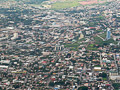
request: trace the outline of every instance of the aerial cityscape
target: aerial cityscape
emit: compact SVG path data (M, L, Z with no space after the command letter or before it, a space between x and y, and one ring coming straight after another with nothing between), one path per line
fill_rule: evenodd
M120 0L0 0L0 90L120 90Z

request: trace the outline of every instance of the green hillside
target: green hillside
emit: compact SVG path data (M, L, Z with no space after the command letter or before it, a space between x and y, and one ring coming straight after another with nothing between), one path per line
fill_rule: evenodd
M29 4L40 4L44 1L48 1L46 0L0 0L0 2L12 1L23 2Z
M75 1L73 2L57 2L53 4L52 5L52 9L61 9L73 7L80 5L79 4L79 3Z
M41 2L42 4L42 6L50 8L50 9L57 10L68 8L75 7L82 5L80 2L83 1L88 2L90 1L88 0L0 0L0 2L1 2L13 1L22 2L26 4L30 4L32 6L37 7L41 6ZM45 1L50 1L47 3L48 2L44 3L43 2ZM100 1L104 1L102 0L97 0ZM103 0L105 1L107 0ZM83 2L83 3L84 3L85 2ZM49 6L47 6L47 5L48 5Z
M81 5L78 3L81 1L87 1L85 0L67 0L61 1L63 0L59 1L59 0L58 1L54 3L50 6L52 6L52 9L63 9L73 7L74 7Z

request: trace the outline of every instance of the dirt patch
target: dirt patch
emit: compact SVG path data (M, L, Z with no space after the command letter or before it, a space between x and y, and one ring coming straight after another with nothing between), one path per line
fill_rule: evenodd
M107 1L103 1L93 0L89 0L80 2L79 3L83 5L88 5L92 4L103 3Z

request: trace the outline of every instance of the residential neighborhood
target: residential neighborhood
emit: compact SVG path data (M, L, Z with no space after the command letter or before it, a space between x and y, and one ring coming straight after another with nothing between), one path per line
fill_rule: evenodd
M109 2L91 5L83 5L75 7L62 9L63 10L57 10L46 8L42 6L41 7L37 7L25 4L20 2L18 3L13 1L9 2L0 3L0 90L119 90L120 88L120 25L120 0L109 0ZM54 0L49 3L54 2Z

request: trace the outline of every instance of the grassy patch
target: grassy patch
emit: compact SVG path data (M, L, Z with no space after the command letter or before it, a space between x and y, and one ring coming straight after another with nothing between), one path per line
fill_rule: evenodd
M102 67L100 65L96 65L93 67Z
M63 9L73 7L79 6L81 4L78 2L83 1L87 1L85 0L67 0L61 1L63 0L58 0L58 1L52 4L52 9L59 10L59 9Z
M58 10L59 9L63 9L73 7L79 6L79 3L77 1L69 2L65 1L67 2L57 2L53 4L52 5L52 9L54 9Z
M100 35L98 35L105 39L106 37L106 32Z
M80 44L76 42L72 44L65 44L65 47L70 47L71 49L72 50L76 50L74 51L78 50L78 48Z
M97 30L98 34L100 32L103 32L103 30Z
M88 44L87 50L91 50L95 51L98 50L95 46L94 48L94 44L90 44L89 46Z
M76 51L78 50L80 45L81 45L81 42L87 40L84 38L81 39L73 43L69 44L65 44L64 43L65 47L71 48L69 49Z
M103 78L104 81L107 81L107 78Z
M32 44L32 42L28 42L25 44Z
M83 39L79 39L77 42L79 43L86 40L85 38L81 38Z
M103 45L101 44L103 44L103 40L100 38L96 36L95 38L94 36L95 44Z
M110 43L117 44L117 42L112 39L112 38L108 40L104 41L100 38L96 36L97 37L93 37L95 41L95 44L101 45L101 46L105 45L109 45ZM104 34L102 34L101 37L105 38L107 36Z

